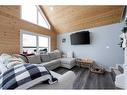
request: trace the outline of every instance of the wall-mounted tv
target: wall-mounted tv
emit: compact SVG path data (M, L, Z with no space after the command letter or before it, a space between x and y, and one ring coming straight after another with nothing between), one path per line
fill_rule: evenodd
M86 44L90 44L90 32L88 31L84 31L80 32L74 33L70 35L71 43L71 45L79 45Z

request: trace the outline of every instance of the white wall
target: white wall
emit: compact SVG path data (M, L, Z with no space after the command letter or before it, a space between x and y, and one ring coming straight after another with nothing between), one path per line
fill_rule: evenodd
M124 54L122 48L121 48L117 45L120 41L120 40L119 36L124 25L124 23L117 23L115 24L104 26L88 29L85 30L89 30L90 34L91 44L89 45L71 45L70 40L70 35L72 32L71 33L67 33L61 34L57 36L58 45L58 49L59 49L65 53L69 51L73 51L75 56L75 57L82 58L90 58L94 60L97 64L101 64L105 66L106 67L114 66L116 64L123 64L124 62ZM66 40L66 42L64 43L62 43L62 39L65 38Z

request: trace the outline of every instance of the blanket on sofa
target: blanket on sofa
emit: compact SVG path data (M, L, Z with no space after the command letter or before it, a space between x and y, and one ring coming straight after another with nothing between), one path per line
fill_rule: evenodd
M44 66L36 64L20 64L18 65L17 65L9 69L1 75L0 76L0 89L27 89L39 83L47 81L46 83L53 84L51 83L55 83L53 82L58 80L55 78L53 78L53 76L51 74Z

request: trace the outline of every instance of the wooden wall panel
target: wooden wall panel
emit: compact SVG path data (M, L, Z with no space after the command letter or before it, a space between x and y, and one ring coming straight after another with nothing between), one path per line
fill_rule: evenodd
M52 26L51 30L46 29L37 25L31 23L24 20L20 19L20 6L0 6L0 53L10 53L8 54L19 53L20 51L20 29L22 29L33 32L41 34L50 36L51 38L51 50L52 50L56 49L57 43L57 38L56 36L57 34L53 28Z

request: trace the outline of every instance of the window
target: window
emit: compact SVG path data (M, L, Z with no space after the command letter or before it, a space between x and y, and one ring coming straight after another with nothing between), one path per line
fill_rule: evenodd
M22 52L30 54L31 53L36 53L41 51L45 49L48 51L50 50L50 46L49 48L50 44L50 40L49 42L50 37L46 36L43 36L39 34L33 34L35 33L21 31L21 35L20 33L21 37L21 44L22 42L21 47L21 53L24 53Z
M38 39L39 37L39 50L47 49L48 50L49 43L49 39L46 37L39 36Z
M37 44L36 40L36 36L25 34L23 34L23 46L26 47L36 47L36 42Z
M23 52L34 53L32 52L36 51L37 47L37 41L36 36L31 35L27 34L24 34L23 32L22 37L23 35L23 41L22 39L23 45Z
M31 23L37 24L37 10L36 6L31 6L33 5L29 6L31 5L22 5L22 9L21 13L22 11L21 15L22 14L21 18L30 22L33 22Z
M21 14L21 18L25 20L33 23L46 28L49 29L50 29L50 25L42 12L40 8L40 7L32 5L22 5L21 8L22 9L21 12L22 16Z
M41 12L38 12L38 25L42 26L48 29L49 27L50 26L46 24L48 24L48 22L46 22L44 18L43 19L40 13Z

